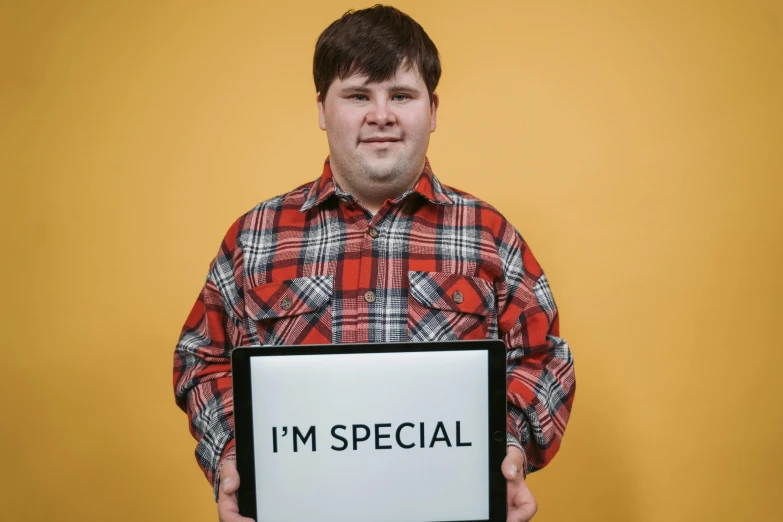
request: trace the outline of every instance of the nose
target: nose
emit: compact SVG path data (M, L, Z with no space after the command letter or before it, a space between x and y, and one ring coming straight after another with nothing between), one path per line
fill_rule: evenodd
M374 124L383 127L394 125L396 122L396 117L393 111L389 105L385 100L378 100L371 105L367 117L367 123Z

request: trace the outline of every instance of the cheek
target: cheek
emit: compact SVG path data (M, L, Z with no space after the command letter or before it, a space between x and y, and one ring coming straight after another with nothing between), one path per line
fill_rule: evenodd
M327 133L328 141L332 147L340 148L344 148L344 144L346 140L344 136L344 132L342 128L334 122L329 122L326 129Z
M416 111L416 113L410 115L408 128L408 131L417 135L429 134L432 120L431 116L428 111Z
M424 117L415 122L415 124L409 129L409 133L417 138L417 142L420 143L423 141L426 141L427 137L431 132L431 119L428 117Z
M331 121L328 127L331 136L342 144L346 144L347 145L353 142L357 141L359 132L360 125L353 121L345 118L344 118Z

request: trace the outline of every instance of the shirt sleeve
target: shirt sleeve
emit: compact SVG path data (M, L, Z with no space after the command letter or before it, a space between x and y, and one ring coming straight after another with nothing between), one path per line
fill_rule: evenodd
M184 325L174 355L174 371L173 380L176 404L188 414L190 431L197 443L195 453L196 459L207 479L212 483L216 499L219 481L218 470L225 461L235 458L232 379L230 355L233 348L247 343L245 331L242 320L243 278L243 255L236 242L238 226L238 221L229 230L215 259L212 263L204 286Z
M558 451L569 417L575 394L575 380L572 354L566 341L560 337L558 312L545 275L525 242L513 227L506 223L498 242L498 246L505 276L498 295L499 310L498 323L501 337L507 345L507 398L508 404L507 427L507 443L522 449L525 457L525 473L536 471L547 465Z

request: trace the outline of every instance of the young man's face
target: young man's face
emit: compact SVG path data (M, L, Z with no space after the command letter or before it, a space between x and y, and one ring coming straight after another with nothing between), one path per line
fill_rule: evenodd
M329 88L325 99L318 97L319 119L320 127L327 132L330 151L330 161L335 178L343 189L362 199L362 195L377 194L385 197L395 197L412 188L422 171L430 135L436 128L437 94L430 100L426 86L417 69L403 65L392 78L382 82L366 83L366 76L354 75L343 80L336 78Z

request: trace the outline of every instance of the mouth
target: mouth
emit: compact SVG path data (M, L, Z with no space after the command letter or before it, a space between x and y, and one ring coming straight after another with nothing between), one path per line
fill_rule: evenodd
M374 144L375 143L380 144L384 144L393 143L401 141L401 138L391 137L369 137L371 138L360 139L360 143Z

